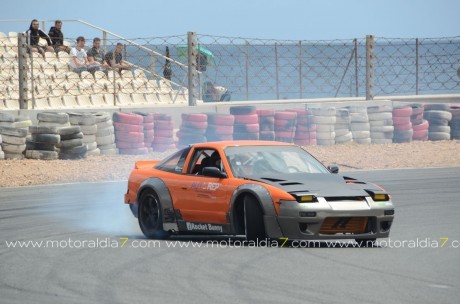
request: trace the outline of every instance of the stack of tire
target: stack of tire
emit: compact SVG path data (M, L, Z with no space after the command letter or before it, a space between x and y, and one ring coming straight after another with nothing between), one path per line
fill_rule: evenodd
M14 127L13 124L15 120L15 117L12 115L8 113L6 113L0 112L0 127Z
M275 114L275 140L281 142L294 143L294 137L296 133L297 119L297 112L291 111L277 111Z
M259 130L260 132L259 119L257 113L256 107L252 106L231 106L230 109L230 114L234 115L233 138L235 140L259 140Z
M314 122L313 115L311 110L293 109L297 114L296 127L294 138L294 143L299 146L316 145L316 130L317 132L316 125ZM286 110L291 111L291 108Z
M274 132L275 124L274 126L275 118L275 111L271 109L257 109L256 112L258 116L259 122L259 140L274 141L275 139L275 130Z
M452 114L450 111L450 106L446 104L429 104L424 106L424 117L429 123L428 135L428 139L432 141L446 140L450 140L451 135L451 131L449 123L452 119Z
M174 141L174 124L171 116L167 114L157 113L153 113L154 121L154 138L152 146L153 151L162 152L172 149L176 148Z
M133 113L142 116L143 120L144 145L148 150L148 152L152 152L153 150L152 146L154 138L154 118L152 113L148 113L139 111L136 111Z
M370 135L370 126L368 114L367 107L361 106L349 106L348 109L350 113L350 129L352 133L353 141L359 144L370 144L372 141Z
M23 117L19 116L21 117L17 117L14 119L14 123L12 123L12 127L15 128L29 128L29 126L32 126L32 122L28 116Z
M336 117L336 107L330 107L328 108L313 108L311 109L313 116L313 121L316 125L316 131L317 131L316 135L317 141L316 139L318 145L325 145L327 146L335 144L335 139L336 135L335 131Z
M97 131L95 135L96 135L96 139L97 147L100 151L100 155L114 155L119 154L115 144L115 137L114 133L115 133L113 122L109 113L105 112L98 112L94 113L96 120Z
M8 127L4 126L0 128L0 134L2 137L2 141L1 145L5 160L6 159L23 159L24 155L23 153L26 148L26 139L28 132L28 130L24 128L20 128Z
M217 141L229 141L233 140L234 124L235 120L234 116L229 114L213 113L206 113L207 117L208 126L205 135L208 141L212 142Z
M191 144L204 142L208 141L205 135L208 127L207 116L206 114L197 114L199 113L189 114L183 113L181 116L182 122L178 132L176 134L178 138L178 142L177 146L180 148L185 147Z
M120 154L137 155L144 154L148 153L148 149L144 143L144 133L143 116L131 113L115 112L114 111L112 119L114 123L115 137L116 148L117 147Z
M451 106L450 109L451 115L452 113L452 118L449 124L451 129L451 139L455 139L456 140L460 139L460 107L455 106Z
M69 127L70 125L69 120L69 116L67 113L49 112L42 112L37 114L38 126L49 127L57 127L55 128Z
M393 108L392 115L394 130L393 143L408 143L412 141L413 134L413 130L411 121L412 111L412 107L408 106L398 106Z
M29 159L49 160L53 160L58 159L58 153L55 146L60 144L60 136L58 133L58 128L53 126L49 127L41 126L30 126L29 131L31 134L31 138L28 137L26 143L26 148L25 157Z
M420 104L411 104L410 106L412 109L411 122L413 130L413 134L412 139L418 141L427 141L428 139L428 133L429 125L428 121L423 118L424 108L424 106Z
M81 131L81 126L72 126L70 127L60 128L58 131L61 139L60 143L56 146L59 148L59 159L69 160L80 159L87 157L88 146L83 141L84 135Z
M5 156L3 151L2 149L2 145L1 147L2 143L2 136L0 133L0 160L4 160Z
M79 126L83 135L82 142L87 145L87 149L86 156L97 156L101 154L100 150L97 146L96 137L97 131L97 119L95 113L69 113L69 118L71 126Z
M350 130L350 126L351 120L349 110L345 108L339 108L341 109L336 109L336 113L335 134L335 143L338 144L344 144L349 143L353 141L353 137L351 132Z
M393 140L394 133L392 107L391 105L380 105L378 106L371 106L367 108L368 115L370 127L370 132L371 142L374 144L392 144Z

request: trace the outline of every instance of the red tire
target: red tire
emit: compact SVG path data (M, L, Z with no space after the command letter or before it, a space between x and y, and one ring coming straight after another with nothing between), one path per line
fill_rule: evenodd
M172 130L174 128L174 124L173 121L156 121L154 127L155 130Z
M394 125L398 125L410 123L411 121L411 117L409 116L395 116L394 115L393 120Z
M205 121L195 121L183 120L182 122L182 126L185 127L201 129L206 129L208 125L209 124Z
M174 144L174 141L172 137L155 137L153 141L153 144L165 144L169 145Z
M234 123L237 124L258 124L259 120L258 115L256 114L251 114L249 115L235 115L235 118Z
M307 110L303 109L291 108L289 108L284 111L289 112L293 112L297 113L297 118L300 115L307 115Z
M153 122L147 123L144 122L143 125L144 130L153 130L154 126L154 123Z
M233 134L234 130L233 125L229 126L225 125L213 125L209 124L207 130L208 133L212 133L218 135L229 135Z
M161 121L172 121L172 117L171 116L167 114L158 113L153 113L154 121L154 122Z
M394 118L395 117L402 117L411 116L412 114L412 108L408 106L404 106L402 107L397 107L393 108L392 115L393 113L393 120Z
M148 149L144 147L145 148L127 148L119 149L119 153L121 154L134 155L138 155L147 154L149 150Z
M154 122L154 118L153 115L148 115L150 116L143 116L143 121L144 125L146 123L152 123Z
M157 137L173 137L173 129L156 129L154 133L154 136Z
M115 135L116 141L135 142L143 142L144 140L144 133L138 132L116 132Z
M272 109L257 109L256 111L259 117L273 116L275 115L275 111Z
M306 116L308 117L303 117L297 118L297 125L304 125L312 123L313 120L311 116L310 117Z
M145 143L143 142L131 142L121 141L117 141L116 144L117 148L128 149L132 149L143 148L145 147Z
M128 132L143 132L144 128L143 129L143 125L134 125L122 123L115 122L114 125L115 131Z
M412 129L412 123L406 123L404 124L394 124L394 129L398 131L407 131Z
M295 132L279 132L275 131L275 133L276 137L285 138L293 138L295 134Z
M428 130L416 130L418 131L414 131L412 138L415 139L422 139L426 137L428 137Z
M290 120L296 119L297 115L297 113L295 112L276 112L275 115L275 121L279 119Z
M415 115L411 115L411 122L421 121L423 118L423 113Z
M296 128L296 131L299 132L316 132L317 128L316 129L316 125L310 125L309 127L305 126L299 126L299 124Z
M302 132L300 133L295 133L294 139L300 140L315 139L316 139L316 132Z
M275 119L274 123L275 127L286 127L295 126L296 124L296 120L294 119Z
M198 122L207 122L207 115L205 114L196 114L198 113L191 114L183 113L181 116L181 117L183 121Z
M115 112L113 114L113 121L115 122L119 122L127 124L138 125L143 123L143 117L140 115L135 114L131 113Z
M429 122L427 120L423 120L421 124L415 125L413 125L413 128L414 132L417 131L424 130L428 130L429 126Z
M235 120L234 115L222 114L209 114L208 117L208 123L214 125L220 125L231 126L233 125Z

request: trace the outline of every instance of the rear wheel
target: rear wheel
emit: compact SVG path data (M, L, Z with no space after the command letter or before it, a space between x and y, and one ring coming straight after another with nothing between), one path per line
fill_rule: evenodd
M169 237L169 233L163 230L162 215L162 211L161 204L155 192L151 190L145 190L142 194L139 200L138 218L140 227L143 233L147 238L154 239L164 239Z
M246 196L244 199L244 209L245 223L246 237L248 241L252 241L257 242L266 239L266 235L265 230L263 219L263 213L259 203L256 199L251 196Z

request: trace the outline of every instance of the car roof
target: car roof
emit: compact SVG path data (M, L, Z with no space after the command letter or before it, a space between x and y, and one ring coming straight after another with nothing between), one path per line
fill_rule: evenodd
M220 147L221 148L237 146L295 146L294 144L290 143L271 141L248 140L237 140L235 141L227 141L213 142L209 142L193 144L193 146L198 148L203 147L205 148L210 147L216 148Z

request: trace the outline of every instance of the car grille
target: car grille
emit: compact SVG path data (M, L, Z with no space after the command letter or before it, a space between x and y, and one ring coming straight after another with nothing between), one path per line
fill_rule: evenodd
M357 234L364 233L366 230L368 219L367 217L329 217L324 220L320 230L320 234L329 234L344 233Z

